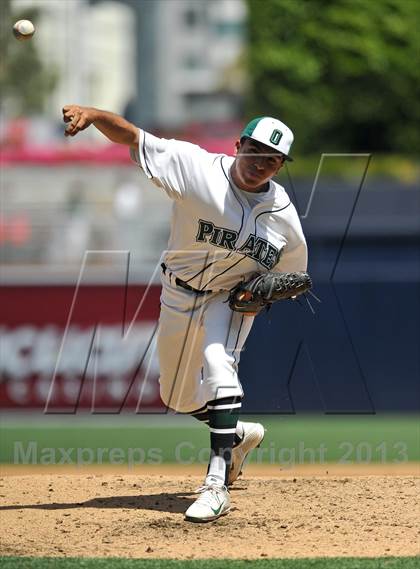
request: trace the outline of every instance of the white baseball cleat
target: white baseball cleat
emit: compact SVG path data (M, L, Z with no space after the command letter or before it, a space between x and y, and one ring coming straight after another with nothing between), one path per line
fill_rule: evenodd
M237 446L232 449L232 459L229 474L228 484L231 485L238 478L241 473L244 462L249 453L255 448L259 447L264 438L265 432L263 425L258 423L242 422L244 434L242 441Z
M227 487L223 485L207 484L197 489L197 492L201 494L197 499L187 510L185 514L185 518L187 521L198 522L205 522L212 521L228 513L230 509L230 497Z

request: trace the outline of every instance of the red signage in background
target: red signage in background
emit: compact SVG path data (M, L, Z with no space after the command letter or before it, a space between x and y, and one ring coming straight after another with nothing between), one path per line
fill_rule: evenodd
M1 334L1 361L0 406L4 409L45 409L48 400L48 413L73 413L79 410L90 410L94 412L117 412L124 410L150 411L164 408L159 396L157 356L155 350L155 332L159 309L160 286L151 286L137 316L136 311L146 290L145 286L88 285L78 289L77 302L71 311L75 288L71 286L3 286L0 293L2 311Z

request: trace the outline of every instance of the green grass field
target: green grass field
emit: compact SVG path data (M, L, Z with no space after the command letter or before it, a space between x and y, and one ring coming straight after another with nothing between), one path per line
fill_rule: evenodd
M112 558L100 559L94 558L90 559L70 558L65 559L49 558L24 558L0 557L0 562L3 569L46 569L58 567L60 569L179 569L249 569L255 567L259 569L417 569L420 561L419 557L395 558L329 558L307 559L285 559L243 560L193 560L189 561L117 559Z
M159 464L169 463L190 464L207 463L208 432L204 425L188 417L158 415L125 417L112 415L84 417L74 416L51 416L29 419L3 416L0 432L1 441L0 462L11 464L53 464L62 461L68 464ZM377 415L371 416L283 416L244 417L245 420L261 420L267 430L262 447L253 453L252 462L278 464L286 467L310 462L315 464L337 462L345 464L396 463L420 460L420 427L416 416Z

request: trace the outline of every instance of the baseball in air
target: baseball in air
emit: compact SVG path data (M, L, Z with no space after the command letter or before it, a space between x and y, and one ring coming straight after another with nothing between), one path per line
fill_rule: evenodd
M31 38L35 32L35 28L32 22L28 20L19 20L14 24L13 29L13 33L15 37L19 40L27 40Z

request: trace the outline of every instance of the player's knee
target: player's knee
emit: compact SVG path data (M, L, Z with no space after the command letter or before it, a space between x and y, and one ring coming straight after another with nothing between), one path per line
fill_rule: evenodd
M235 358L228 354L222 345L218 345L216 346L209 346L204 353L204 362L203 371L204 377L208 380L212 378L221 381L231 381L236 375L236 371Z

